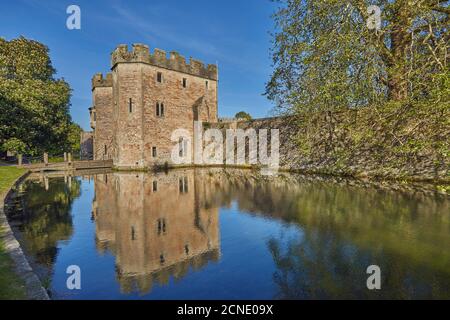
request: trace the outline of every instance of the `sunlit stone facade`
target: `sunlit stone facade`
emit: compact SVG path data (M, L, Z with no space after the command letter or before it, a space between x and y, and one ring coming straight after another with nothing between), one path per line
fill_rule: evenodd
M171 133L177 129L185 129L193 136L194 121L199 121L213 123L217 122L217 91L218 71L216 65L205 65L201 62L191 58L189 63L176 52L171 52L169 58L163 50L156 49L151 54L148 46L141 44L134 44L130 52L126 45L120 45L113 52L111 58L111 72L105 75L96 74L92 80L93 105L90 109L92 127L94 131L94 159L112 159L116 168L127 169L146 168L154 166L172 164L171 152L176 142L171 141Z

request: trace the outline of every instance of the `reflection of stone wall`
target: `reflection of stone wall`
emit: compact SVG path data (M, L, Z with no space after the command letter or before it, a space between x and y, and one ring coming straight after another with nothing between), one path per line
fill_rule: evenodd
M116 214L117 210L116 205L116 198L114 192L111 192L113 180L111 182L112 174L103 174L95 176L95 197L93 201L93 216L96 222L96 241L97 249L101 252L108 250L115 252L115 244Z
M177 278L183 277L190 268L199 268L211 260L217 260L219 255L218 207L207 208L201 204L198 196L205 192L194 178L194 171L177 170L166 174L148 175L141 173L116 173L96 176L95 181L96 196L93 206L96 228L97 245L102 250L109 249L115 254L119 280L124 291L132 290L135 281L142 292L150 290L153 280L162 283L167 282L170 276Z

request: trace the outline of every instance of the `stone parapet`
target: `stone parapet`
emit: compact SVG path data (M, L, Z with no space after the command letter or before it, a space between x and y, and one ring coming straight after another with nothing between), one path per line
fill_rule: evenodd
M113 83L112 78L112 74L108 72L104 78L102 73L98 73L94 75L92 79L92 90L97 87L112 87Z
M160 49L154 49L153 54L151 54L148 46L143 44L133 44L130 52L127 45L119 45L113 52L111 56L111 67L114 68L119 63L144 63L163 68L188 74L213 80L218 81L218 70L216 65L212 64L204 65L204 63L196 59L190 58L189 63L186 63L186 59L177 52L171 51L168 58L165 51Z

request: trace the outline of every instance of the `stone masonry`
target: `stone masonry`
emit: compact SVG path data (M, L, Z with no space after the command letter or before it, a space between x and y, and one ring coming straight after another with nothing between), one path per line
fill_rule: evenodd
M177 129L186 129L192 136L194 128L194 121L199 121L213 123L217 122L218 113L217 100L218 70L216 65L205 65L201 62L191 58L189 63L176 52L171 52L168 58L165 51L156 48L151 54L148 46L141 44L133 44L131 51L124 45L119 45L111 54L111 72L105 75L95 74L92 81L93 105L90 109L91 123L93 130L93 160L112 159L114 166L119 169L142 169L160 165L171 165L171 152L177 142L171 141L171 133Z
M80 158L83 160L89 160L93 158L93 133L91 132L82 131L80 135Z

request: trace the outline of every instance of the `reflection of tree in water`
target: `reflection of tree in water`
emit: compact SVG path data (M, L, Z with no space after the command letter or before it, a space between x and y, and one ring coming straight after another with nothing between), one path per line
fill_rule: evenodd
M416 196L351 187L311 185L305 184L290 192L291 199L279 202L281 189L261 193L259 197L270 198L273 193L276 197L268 200L275 215L301 226L303 232L299 237L286 242L273 238L267 243L278 270L274 275L274 281L279 286L279 298L323 298L327 299L340 298L356 299L385 298L407 299L416 298L450 298L450 255L447 250L442 250L442 243L450 242L448 201L438 198ZM367 274L365 269L372 264L378 264L382 271L382 291L369 291L366 287Z
M325 236L312 232L306 232L301 239L291 239L287 244L283 244L280 240L273 238L268 242L268 247L273 257L277 270L274 274L273 278L278 287L278 292L275 298L286 299L374 299L378 298L391 299L450 298L448 290L450 285L448 274L438 273L422 265L415 265L410 261L381 250L365 251L353 246L343 243L343 241L332 236ZM375 263L380 266L382 274L382 281L381 290L370 291L366 287L366 282L368 275L364 272L368 266Z
M308 231L301 240L297 239L293 239L288 242L284 248L280 241L273 238L268 242L268 246L278 270L274 273L274 282L278 285L279 291L277 298L286 299L312 299L335 298L347 298L360 295L365 283L361 270L358 270L357 261L354 261L354 253L331 237L322 237ZM364 261L366 257L361 257Z
M278 178L265 178L250 172L240 173L229 170L225 174L211 176L210 183L214 183L216 204L228 205L235 200L240 210L293 223L301 228L302 232L298 238L286 240L273 238L267 243L278 270L273 277L279 288L279 298L411 298L450 298L450 252L443 248L443 243L450 243L450 211L448 198L409 192L388 191L354 185L338 184L317 179L311 181L301 176L281 174ZM382 272L382 290L378 292L366 290L366 268L372 264L380 265Z
M17 206L10 211L9 216L11 221L18 222L23 240L22 242L26 249L27 253L33 257L37 263L42 264L48 267L52 267L56 258L58 241L69 239L73 232L72 227L71 207L73 200L80 195L80 181L74 178L70 186L61 178L49 179L49 187L47 191L41 183L29 180L24 182L23 189L26 191L20 195L18 199Z

